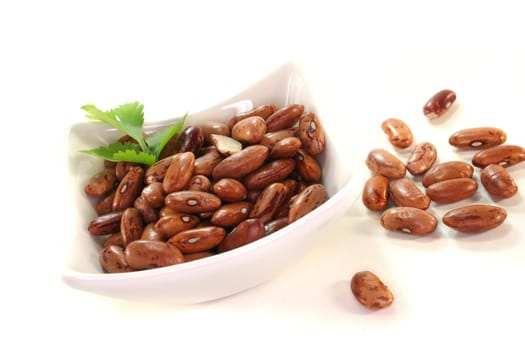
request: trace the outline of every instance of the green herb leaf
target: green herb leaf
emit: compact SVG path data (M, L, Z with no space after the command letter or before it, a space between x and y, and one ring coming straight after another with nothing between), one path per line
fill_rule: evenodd
M143 105L137 102L127 103L106 112L100 110L92 104L88 104L81 107L84 110L89 113L85 116L89 119L101 121L113 126L134 139L138 142L143 151L147 151L147 147L142 135L142 128L144 121Z
M137 102L133 102L124 104L108 111L102 111L92 104L86 104L80 108L89 113L85 116L89 119L103 122L112 126L136 140L138 144L127 142L123 143L117 142L89 150L83 150L81 152L103 158L112 161L122 161L140 163L150 165L154 164L158 159L162 151L171 138L182 129L184 123L187 116L187 113L173 125L164 128L150 135L147 142L143 139L143 128L144 120L143 105Z
M152 153L158 158L160 154L166 145L174 135L178 133L182 128L186 119L187 115L186 114L174 124L168 127L166 127L150 135L147 139L147 144L151 153Z
M124 143L116 142L106 146L101 146L93 149L80 151L83 153L97 156L110 161L122 161L138 163L150 165L154 164L158 158L153 154L142 151L138 145L128 142Z

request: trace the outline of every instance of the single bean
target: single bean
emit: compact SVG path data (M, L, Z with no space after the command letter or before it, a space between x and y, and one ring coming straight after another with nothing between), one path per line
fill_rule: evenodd
M257 240L265 236L265 231L263 222L260 219L252 218L243 221L232 230L224 239L218 246L218 252L220 253L234 249L242 246Z
M442 181L431 185L426 188L426 194L434 201L438 203L450 203L459 201L470 197L474 195L478 188L478 183L474 180L470 178L456 178Z
M101 197L106 196L113 191L115 184L117 180L114 169L105 169L91 177L88 181L85 187L85 192L88 196L97 197Z
M289 128L295 125L303 113L304 111L304 105L300 104L293 104L282 108L276 111L266 119L266 128L268 132L271 132L283 129Z
M483 149L488 148L502 144L506 141L507 137L505 132L499 128L491 127L479 127L475 128L471 128L460 130L452 134L449 138L449 144L458 148L465 149Z
M417 186L413 180L406 178L390 181L389 188L391 197L397 206L408 207L413 207L421 209L427 209L430 205L431 200L429 196L424 194Z
M366 162L367 167L375 174L384 176L390 179L396 179L404 177L406 173L406 168L402 161L398 158L386 150L382 149L375 149L370 151L367 157Z
M452 90L446 89L438 92L429 99L423 108L423 113L426 117L430 119L434 119L440 117L446 113L452 106L456 99L456 94Z
M500 165L496 164L490 164L483 169L480 174L480 179L484 187L492 196L504 198L509 198L515 195L518 191L518 187L516 183L512 177L505 168Z
M414 149L408 159L406 164L406 168L411 174L416 176L421 175L427 172L433 165L437 158L437 151L435 147L432 143L428 142L423 142L415 145Z
M173 245L165 242L146 240L135 240L127 245L125 249L125 258L129 266L136 270L140 270L168 266L178 264L184 262L184 258L182 252Z
M390 118L382 121L381 127L383 131L388 137L391 144L396 147L403 148L407 148L412 144L413 140L413 135L408 125L403 121L399 119L395 118Z
M392 207L383 212L380 218L381 225L387 230L394 231L417 235L426 235L431 233L436 229L438 222L434 216L426 211L421 209L410 207Z
M221 206L221 201L219 197L211 193L196 191L179 191L177 192L172 192L165 197L165 202L166 206L183 213L202 213L214 211Z
M324 186L321 184L314 184L307 187L294 197L295 198L291 201L290 208L288 218L289 224L299 219L314 210L327 201L329 197Z
M486 231L494 228L502 224L505 220L507 216L506 210L498 206L482 204L474 204L450 210L442 218L444 224L461 232L468 233L474 233Z
M307 112L302 114L299 119L299 137L303 147L310 154L314 156L320 154L324 151L325 145L325 135L324 130L320 122L315 113L311 112Z
M226 232L224 228L216 226L209 226L205 227L200 227L182 231L169 238L168 243L172 244L178 248L183 253L195 253L209 250L215 247L223 240L226 235Z
M120 226L120 230L122 237L122 241L125 248L130 242L131 242L140 238L144 227L143 224L142 218L138 210L134 208L128 208L123 211Z
M369 309L375 310L384 308L391 305L394 299L393 295L385 284L381 281L377 275L369 271L361 271L353 275L350 284L351 290L356 299L364 306Z
M231 134L232 138L240 142L248 144L254 144L259 142L262 138L266 132L266 122L262 117L258 116L251 116L240 121L235 124L232 129Z
M389 179L382 175L374 175L368 179L365 183L362 195L362 201L365 206L370 210L376 211L380 211L385 209L388 203L389 193Z
M144 170L140 167L132 167L124 177L119 184L115 192L112 205L113 211L122 210L131 207L136 199L140 194L142 190L143 186L144 178Z

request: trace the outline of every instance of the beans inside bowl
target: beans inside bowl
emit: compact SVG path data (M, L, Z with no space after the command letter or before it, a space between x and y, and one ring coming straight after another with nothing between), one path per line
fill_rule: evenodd
M122 135L116 130L94 122L74 124L68 135L70 153L71 191L74 203L69 214L71 231L69 255L63 277L65 282L73 287L117 298L182 303L193 303L227 296L267 281L295 261L316 243L321 236L327 234L327 225L347 209L360 193L359 182L347 165L347 154L335 146L330 131L336 122L317 103L315 90L304 81L304 72L295 64L286 64L235 97L204 111L189 115L180 135L192 139L202 131L202 145L192 150L194 143L190 142L176 153L164 154L159 161L169 163L164 167L168 180L155 179L154 165L109 165L105 168L102 160L77 152L118 140ZM109 211L97 213L96 208L109 193L95 199L85 193L86 186L94 175L110 173L114 168L116 181L111 188L127 193L137 178L142 178L140 189L134 189L134 200L113 198ZM282 121L257 116L238 118L244 113L272 103L279 108L304 108L293 124L283 126ZM300 135L301 115L305 133L315 133L324 129L324 149L320 140L305 145ZM106 215L116 215L114 226L108 231L97 220ZM174 123L168 121L145 126L146 135ZM159 253L151 260L133 258L145 251ZM245 131L262 124L261 118L266 126L266 133ZM286 136L278 140L267 137L269 133L278 134L292 128ZM117 263L104 266L104 259ZM102 273L114 269L123 273ZM132 263L126 260L126 248ZM226 124L231 133L224 133ZM290 207L284 203L295 203Z
M129 161L106 161L104 169L94 174L84 186L84 192L97 203L95 207L98 216L88 223L88 231L103 241L99 256L99 262L104 272L113 273L134 271L169 266L207 257L240 247L273 233L313 211L328 199L328 193L321 182L322 169L316 157L324 153L325 143L324 130L316 114L305 110L304 105L296 104L280 107L276 104L264 104L246 112L234 114L226 123L211 120L187 127L170 138L157 161L150 165ZM121 141L127 140L128 136L122 136Z

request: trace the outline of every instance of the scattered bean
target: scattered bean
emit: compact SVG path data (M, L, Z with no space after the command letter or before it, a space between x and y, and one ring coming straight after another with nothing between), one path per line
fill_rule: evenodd
M442 218L444 224L461 232L470 233L483 232L494 228L502 224L505 220L507 216L506 210L498 206L482 204L474 204L450 210Z
M427 118L432 119L438 118L445 114L450 108L456 100L456 94L451 90L446 89L438 92L429 99L423 108L423 113Z
M407 148L412 144L413 140L413 135L409 127L406 123L399 119L395 118L390 118L383 121L381 125L383 131L388 137L391 144L397 147L402 148Z
M393 295L385 284L381 281L377 275L369 271L361 271L353 275L350 283L350 287L353 294L358 301L360 303L367 308L375 310L382 309L391 305L394 299Z

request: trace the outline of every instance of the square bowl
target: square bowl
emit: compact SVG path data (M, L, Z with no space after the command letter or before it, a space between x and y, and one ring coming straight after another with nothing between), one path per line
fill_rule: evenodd
M91 176L102 169L102 160L80 153L79 150L92 148L115 141L120 135L118 131L101 123L93 122L77 123L70 128L67 136L70 197L71 202L68 226L68 250L62 278L70 287L120 299L188 304L212 300L231 295L264 283L295 262L312 247L323 234L327 234L323 227L346 211L359 195L361 183L341 149L335 146L336 142L329 136L336 123L329 120L330 116L324 115L321 101L300 65L289 61L237 95L208 109L187 116L186 125L194 125L207 120L227 122L232 115L268 103L275 103L281 106L297 103L303 104L306 110L314 112L318 115L324 127L326 136L326 148L319 160L323 170L322 182L331 198L312 212L275 233L238 248L206 258L166 267L133 272L107 274L102 271L98 259L100 244L87 230L89 222L97 216L92 203L83 191L84 185ZM144 126L146 130L152 131L173 123L173 119Z

